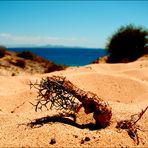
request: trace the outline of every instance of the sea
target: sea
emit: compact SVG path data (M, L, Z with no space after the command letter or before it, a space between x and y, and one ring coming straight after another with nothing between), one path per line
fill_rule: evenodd
M60 64L70 66L83 66L91 63L98 58L103 56L107 55L107 51L105 49L97 48L67 48L61 47L57 48L52 47L48 48L30 47L32 48L26 47L19 47L15 48L7 48L7 50L11 51L20 52L25 51L29 51L48 60L53 62L57 64Z

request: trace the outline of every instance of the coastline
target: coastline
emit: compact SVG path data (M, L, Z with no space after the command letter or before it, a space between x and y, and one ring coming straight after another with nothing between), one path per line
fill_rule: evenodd
M91 48L73 47L65 47L62 46L58 47L26 47L8 48L9 51L19 52L28 51L33 53L49 61L52 61L53 63L70 66L83 66L89 64L93 61L99 57L101 57L107 54L105 49L99 48Z

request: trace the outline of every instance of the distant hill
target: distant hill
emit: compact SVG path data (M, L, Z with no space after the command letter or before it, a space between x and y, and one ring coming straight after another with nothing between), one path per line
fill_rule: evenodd
M56 45L52 44L42 45L28 44L23 44L19 45L9 45L6 47L11 48L80 48L78 49L82 48L86 49L89 48L90 50L91 47L75 46L71 46L61 45ZM97 47L96 49L98 49Z
M45 59L30 52L20 52L20 53L8 51L4 47L0 48L0 53L2 56L0 58L0 75L16 75L27 74L44 73L48 73L50 72L62 70L66 68L67 66L56 64Z

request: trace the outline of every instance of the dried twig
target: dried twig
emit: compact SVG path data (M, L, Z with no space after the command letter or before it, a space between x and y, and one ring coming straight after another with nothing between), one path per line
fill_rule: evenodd
M119 122L117 122L117 124L116 128L125 129L126 129L130 137L135 141L138 146L139 144L139 138L137 130L140 128L135 124L141 119L141 118L144 114L148 108L148 105L146 108L139 113L137 114L131 115L131 119L129 120L123 120Z
M35 82L34 84L30 82L30 88L35 87L38 91L37 101L35 105L35 107L36 112L39 108L41 111L44 106L48 111L49 107L51 110L53 107L58 110L63 110L70 113L76 113L81 109L79 108L84 107L86 114L94 112L94 118L96 121L96 123L103 127L106 127L109 123L112 115L111 108L110 106L95 94L91 92L87 92L83 90L82 90L77 87L64 77L58 76L53 76L51 77L45 77L47 78L41 80L39 84L36 80L36 84Z
M39 84L37 81L34 84L30 82L30 88L34 87L35 88L38 90L37 103L33 106L35 106L35 111L40 110L44 107L48 110L50 107L50 109L55 108L57 110L64 110L69 112L71 111L76 112L76 109L78 105L78 102L76 102L76 97L69 93L68 89L64 88L64 86L62 85L64 82L65 78L58 77L57 76L55 80L54 78L56 77L47 77L47 78L41 80Z
M11 112L12 113L16 112L15 111L26 103L26 101L24 102L18 106L14 108Z

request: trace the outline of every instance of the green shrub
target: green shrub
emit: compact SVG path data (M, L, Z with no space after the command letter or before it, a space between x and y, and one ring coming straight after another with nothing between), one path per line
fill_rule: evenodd
M112 63L120 62L125 61L133 61L145 54L146 54L147 50L148 40L148 30L143 28L144 27L136 27L132 25L126 25L128 26L123 26L116 31L109 40L108 44L107 44L106 48L108 51L110 55L107 61L107 62Z

